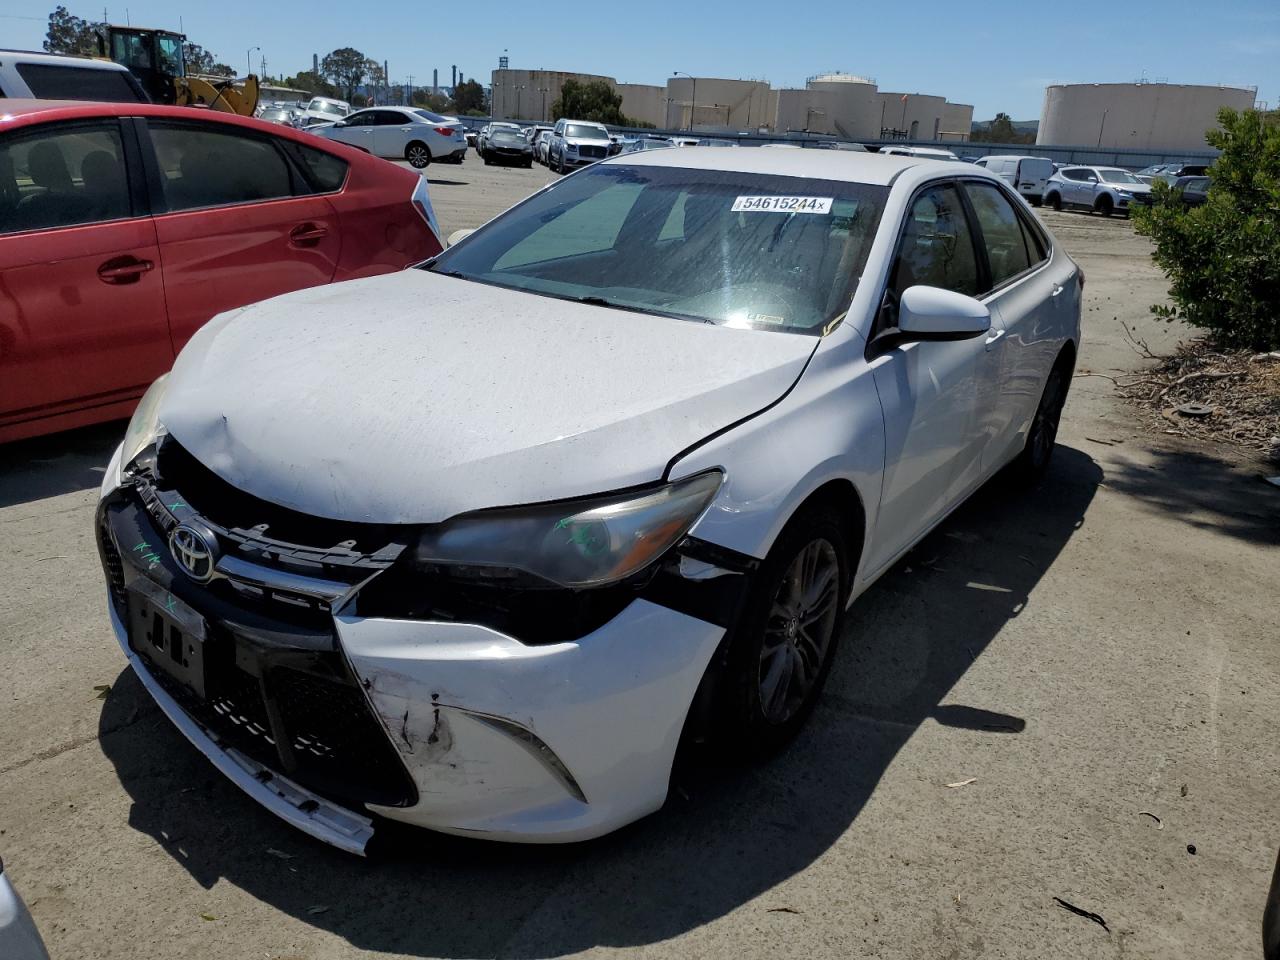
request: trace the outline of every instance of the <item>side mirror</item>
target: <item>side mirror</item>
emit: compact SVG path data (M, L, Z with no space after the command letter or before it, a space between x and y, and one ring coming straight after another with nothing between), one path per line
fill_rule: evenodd
M452 247L470 235L475 231L473 227L468 229L460 229L450 234L447 239L446 243L446 247Z
M341 119L334 122L333 125L336 128L344 128L348 126L348 121Z
M901 340L959 340L972 338L989 331L991 323L990 312L986 306L974 298L941 288L918 285L909 288L902 294L898 309L897 329Z

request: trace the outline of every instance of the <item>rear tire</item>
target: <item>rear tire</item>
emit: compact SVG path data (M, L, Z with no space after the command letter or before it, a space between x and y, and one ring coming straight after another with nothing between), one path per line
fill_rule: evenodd
M729 645L725 672L720 681L715 712L716 738L731 755L743 758L762 757L778 750L799 732L820 696L838 645L853 568L841 516L830 508L818 507L795 516L780 535L754 577L751 591Z
M1072 373L1068 352L1064 351L1057 359L1047 379L1023 449L1011 464L1011 472L1019 483L1030 486L1039 481L1047 471L1055 447L1062 409L1066 401Z
M405 159L416 169L422 169L428 166L431 161L431 156L429 148L423 143L419 141L414 141L407 145L405 152Z

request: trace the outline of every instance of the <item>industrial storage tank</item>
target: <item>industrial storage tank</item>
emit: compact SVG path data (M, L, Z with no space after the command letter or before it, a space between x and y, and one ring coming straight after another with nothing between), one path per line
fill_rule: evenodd
M850 74L830 73L808 78L806 86L808 90L823 95L828 102L828 116L824 125L825 131L851 140L876 139L879 135L879 102L877 98L877 86L871 79Z
M1037 137L1037 144L1163 151L1203 151L1206 147L1205 132L1217 125L1216 113L1223 106L1245 111L1254 107L1256 88L1139 82L1123 83L1052 85L1047 87Z

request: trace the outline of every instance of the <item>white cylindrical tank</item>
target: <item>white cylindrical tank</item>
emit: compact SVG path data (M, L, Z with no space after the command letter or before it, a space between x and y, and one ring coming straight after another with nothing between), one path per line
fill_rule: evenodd
M828 74L810 78L807 84L807 90L823 94L830 103L826 131L851 140L874 139L879 136L879 104L876 85L868 79L847 74Z
M672 77L667 82L667 127L673 129L689 129L709 131L753 129L771 120L769 85L762 81L699 77L695 80L688 77Z
M877 108L879 113L877 120L879 126L888 131L899 131L899 136L912 141L925 141L938 140L942 131L942 121L946 101L944 97L915 93L879 92Z
M1206 149L1205 132L1217 125L1217 111L1224 106L1244 111L1253 107L1257 88L1151 83L1051 85L1047 87L1037 136L1037 144L1167 151Z

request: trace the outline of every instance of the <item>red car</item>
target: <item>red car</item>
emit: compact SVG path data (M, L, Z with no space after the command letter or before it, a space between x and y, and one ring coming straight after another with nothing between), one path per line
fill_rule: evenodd
M0 442L124 417L199 327L220 312L300 288L398 270L440 252L439 230L421 176L350 147L276 125L218 112L140 104L0 99Z

